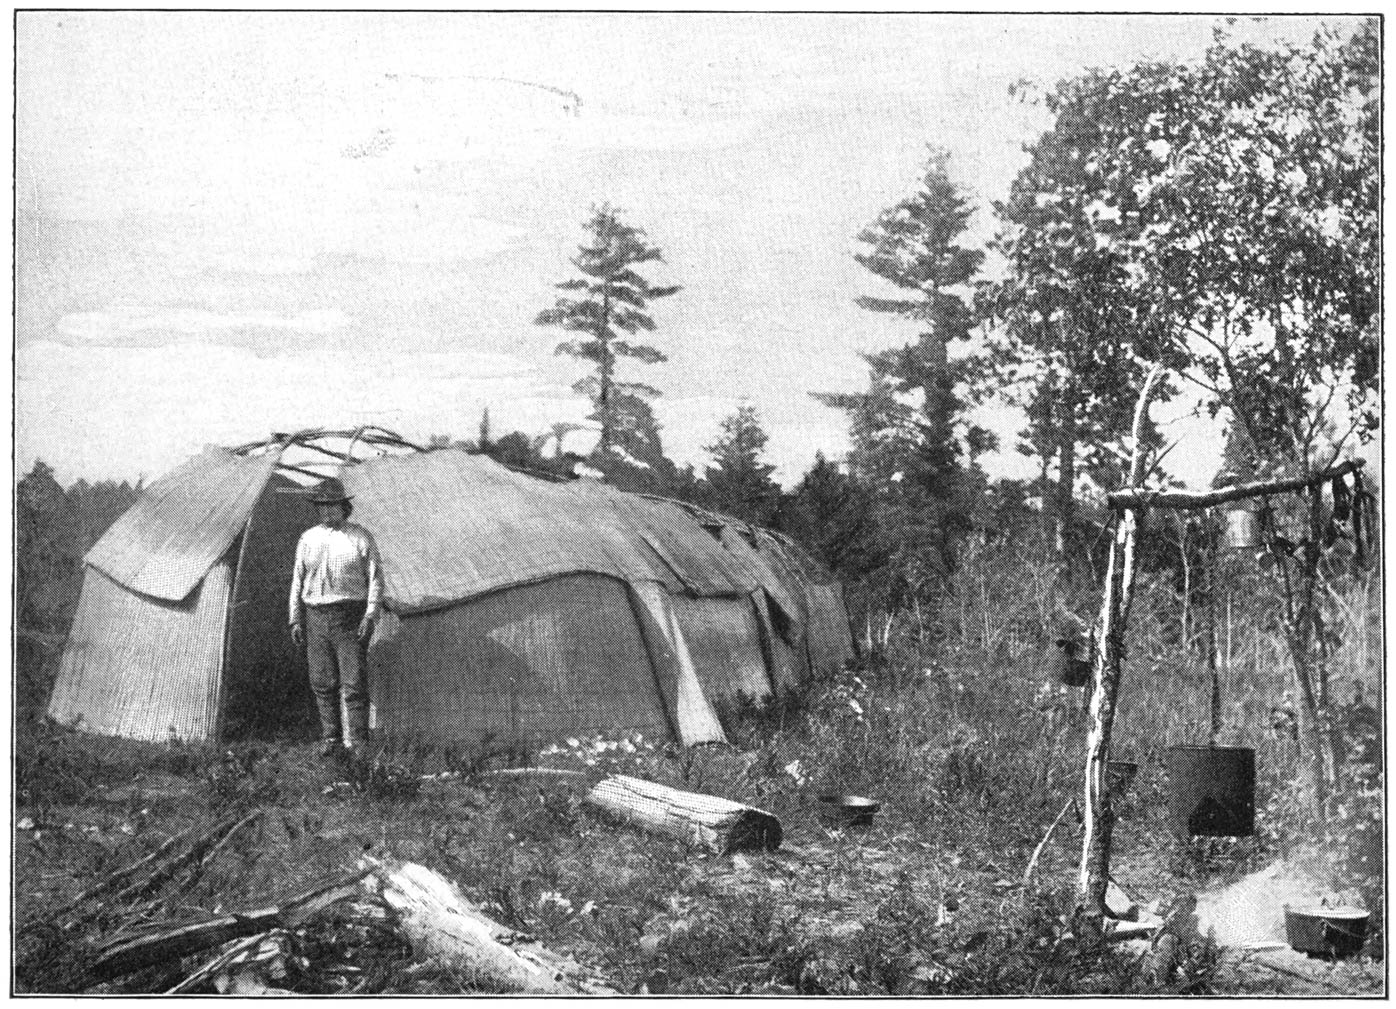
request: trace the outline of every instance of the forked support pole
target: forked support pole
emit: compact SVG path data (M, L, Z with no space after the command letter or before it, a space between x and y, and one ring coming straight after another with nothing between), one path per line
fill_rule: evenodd
M1087 740L1085 774L1085 828L1079 876L1080 901L1088 915L1098 919L1106 914L1106 897L1109 883L1114 814L1107 784L1107 767L1124 655L1127 623L1133 595L1137 528L1146 506L1135 504L1125 507L1112 540L1101 619L1101 646L1093 669L1090 698L1090 725ZM1156 365L1148 376L1138 402L1133 421L1133 446L1128 488L1141 486L1145 470L1144 428L1150 404L1162 375L1162 367Z

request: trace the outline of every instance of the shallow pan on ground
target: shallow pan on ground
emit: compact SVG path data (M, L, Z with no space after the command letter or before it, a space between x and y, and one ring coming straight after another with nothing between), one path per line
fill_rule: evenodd
M874 816L881 809L881 802L862 796L847 794L827 794L818 796L820 816L828 824L834 826L866 826L871 824Z

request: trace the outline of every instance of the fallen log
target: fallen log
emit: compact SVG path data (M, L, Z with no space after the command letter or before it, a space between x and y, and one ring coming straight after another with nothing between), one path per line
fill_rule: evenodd
M782 840L782 827L778 818L771 814L727 799L683 791L629 776L617 775L602 780L590 790L585 801L649 830L669 835L723 853L747 849L772 850L779 848Z
M397 927L411 944L417 957L462 971L477 979L483 987L528 994L555 994L604 993L610 990L581 978L576 962L562 959L536 943L490 919L469 903L454 884L434 871L415 863L384 861L365 855L360 864L370 870L364 883L397 913Z

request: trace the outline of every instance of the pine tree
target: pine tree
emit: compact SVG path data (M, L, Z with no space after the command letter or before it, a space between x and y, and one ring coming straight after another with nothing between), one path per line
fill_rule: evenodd
M974 211L948 176L948 153L933 148L919 192L884 211L857 238L870 249L854 255L856 262L907 294L898 298L860 296L856 303L866 310L899 316L925 326L914 343L870 357L874 372L886 377L896 392L920 394L920 455L924 464L942 472L952 468L960 454L953 427L964 406L955 389L964 376L963 369L950 364L949 345L968 338L975 322L962 291L966 291L980 270L985 254L958 244Z
M553 307L538 313L535 324L558 327L579 335L556 346L556 351L594 364L594 371L572 387L590 398L595 411L589 417L601 426L597 454L603 458L617 451L647 450L658 446L657 429L644 401L658 396L660 391L644 383L621 381L616 376L617 359L630 358L650 365L667 359L658 348L623 338L641 331L651 332L657 327L646 309L651 301L678 293L680 286L654 286L635 270L640 264L663 261L661 250L646 243L644 231L622 222L618 209L603 204L584 226L591 238L570 261L584 276L557 283L558 289L576 294L559 297Z

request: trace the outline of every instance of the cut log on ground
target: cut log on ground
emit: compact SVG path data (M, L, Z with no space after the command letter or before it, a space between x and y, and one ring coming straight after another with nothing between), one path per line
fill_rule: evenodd
M782 827L778 818L767 812L722 798L682 791L633 777L618 775L604 779L591 789L586 801L648 830L669 835L723 853L748 849L773 850L781 846Z
M411 944L417 957L452 968L478 980L480 987L527 994L611 993L610 989L582 977L576 961L566 960L487 917L468 902L453 883L426 867L411 862L395 863L364 856L361 865L370 870L364 883L398 914L397 928Z

